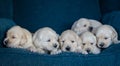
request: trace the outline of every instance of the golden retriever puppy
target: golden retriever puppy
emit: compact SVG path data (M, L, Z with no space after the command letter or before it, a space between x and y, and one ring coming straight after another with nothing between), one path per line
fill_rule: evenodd
M82 43L80 38L79 37L74 31L70 30L67 30L63 32L59 38L60 46L61 46L61 50L67 52L81 52L81 43Z
M13 26L12 28L8 30L7 35L7 36L4 40L4 45L8 46L6 47L17 48L21 48L29 50L35 52L36 50L35 46L33 45L32 38L32 34L27 30L19 26Z
M80 35L80 36L82 40L82 54L89 54L90 53L95 54L99 54L100 53L100 49L99 48L98 49L96 45L97 41L95 35L92 33L87 31L83 33Z
M102 25L99 21L94 20L85 18L81 18L73 24L71 29L77 33L79 35L86 31L89 31L94 33L98 27Z
M43 27L45 28L42 28L38 30L37 30L33 36L33 40L35 47L36 45L37 51L38 53L45 54L57 54L61 52L60 48L59 50L59 45L58 41L59 35L52 29L48 27Z
M98 47L101 48L105 48L109 47L112 43L117 44L115 43L120 43L120 41L118 39L118 35L116 31L112 26L108 25L102 25L102 26L98 28L95 34L97 38L98 43L97 44Z

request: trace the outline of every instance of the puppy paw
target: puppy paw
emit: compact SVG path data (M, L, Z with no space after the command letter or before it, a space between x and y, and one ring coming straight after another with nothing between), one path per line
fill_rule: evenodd
M58 54L62 52L61 50L56 50L58 51L52 51L51 54L52 55Z
M77 47L76 50L77 53L81 53L82 52L82 48L81 47Z
M101 52L100 49L96 48L95 48L92 53L95 54L99 54Z
M41 54L45 54L45 51L41 49L37 49L36 52Z
M34 47L29 47L28 50L30 50L32 52L37 52L37 49Z
M82 54L87 55L88 53L86 51L82 51Z

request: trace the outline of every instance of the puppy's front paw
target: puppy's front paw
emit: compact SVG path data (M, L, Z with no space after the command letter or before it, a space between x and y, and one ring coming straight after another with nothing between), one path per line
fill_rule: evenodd
M88 53L86 51L82 51L82 54L87 55Z
M45 54L45 51L41 49L37 49L37 51L36 52L41 54Z
M95 51L94 49L92 53L95 54L99 54L101 52L100 49L96 48Z
M120 40L116 40L115 42L114 40L114 44L119 44L120 42Z
M55 50L57 51L52 51L51 54L52 55L58 54L62 52L61 50Z
M77 47L76 50L76 52L81 53L82 52L82 48L81 47Z
M29 47L28 50L30 50L32 52L37 52L37 49L34 47Z

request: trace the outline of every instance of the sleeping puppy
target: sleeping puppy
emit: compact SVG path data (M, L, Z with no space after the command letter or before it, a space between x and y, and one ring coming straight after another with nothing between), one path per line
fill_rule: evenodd
M80 36L82 40L82 54L89 54L90 53L95 54L99 54L100 53L100 49L99 48L98 49L96 45L97 41L95 35L92 33L87 31L83 33L80 35Z
M98 27L102 25L101 23L95 20L85 18L81 18L73 24L71 29L77 33L79 35L86 31L89 31L94 33Z
M98 41L97 46L100 48L105 48L109 47L112 43L117 44L115 43L120 43L120 41L118 39L118 35L116 31L112 26L108 25L104 25L100 27L99 27L95 34L96 34L97 39Z
M96 30L101 26L102 26L102 22L101 24L99 21L91 19L89 19L90 25L89 31L95 34Z
M81 43L82 43L80 38L79 37L74 31L70 30L67 30L63 32L59 38L60 46L61 46L61 50L67 52L81 52Z
M29 50L35 52L36 50L36 49L32 42L32 34L27 30L19 26L16 26L12 27L12 28L8 30L7 35L7 36L4 40L4 45L8 46L6 47L17 48L21 48Z
M43 27L45 28L42 28L35 32L35 34L33 36L33 40L35 47L36 45L37 51L38 53L47 54L57 54L61 52L61 50L59 48L58 38L59 36L54 30L48 27Z

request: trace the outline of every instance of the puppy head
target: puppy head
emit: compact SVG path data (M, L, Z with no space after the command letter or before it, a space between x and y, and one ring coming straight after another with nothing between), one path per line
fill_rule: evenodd
M36 47L39 48L40 48L46 51L50 51L50 52L59 48L58 37L59 37L57 33L53 30L51 28L45 27L46 28L42 28L37 31L34 35L33 37L33 41Z
M80 36L82 40L82 47L83 51L87 53L87 54L90 53L96 53L94 52L96 45L96 41L97 43L96 38L91 32L85 32Z
M107 25L104 25L99 28L98 29L96 33L96 36L98 40L98 44L97 42L98 47L102 48L106 48L110 46L112 43L113 41L113 43L118 41L117 38L118 37L117 33L111 26Z
M74 31L79 35L83 32L88 31L92 29L90 26L90 24L89 20L85 18L82 18L80 19L73 24L72 29Z
M7 35L7 36L4 41L4 44L8 47L12 47L16 48L20 46L24 43L26 42L26 38L24 33L23 32L22 28L19 26L16 26L12 27L12 28L8 30Z
M71 30L67 30L63 32L60 37L59 40L61 48L62 51L75 52L76 52L77 47L81 45L81 40L77 34Z

